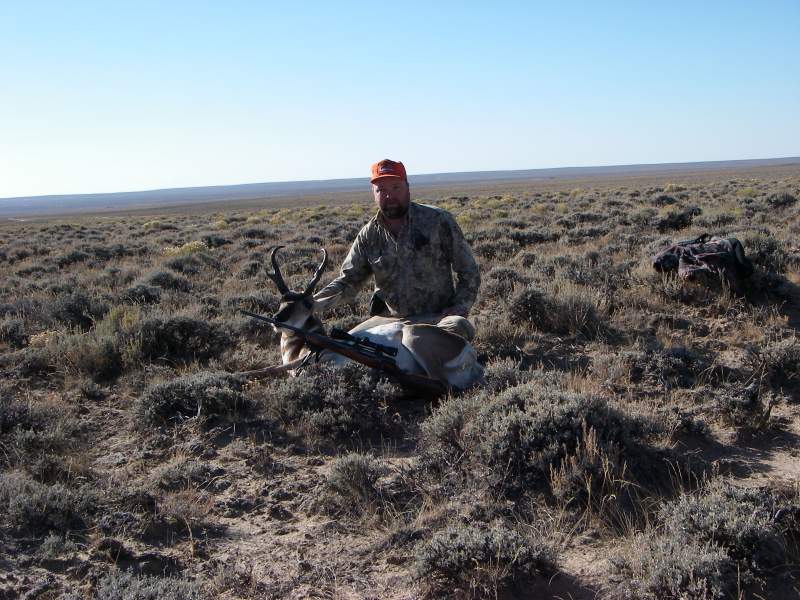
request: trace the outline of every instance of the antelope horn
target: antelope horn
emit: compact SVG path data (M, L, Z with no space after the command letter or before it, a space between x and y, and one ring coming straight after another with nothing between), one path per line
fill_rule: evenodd
M304 297L312 294L321 277L323 272L327 265L327 259L328 257L327 252L324 248L322 249L323 257L322 261L316 270L312 279L306 287L303 293Z
M273 281L282 295L287 295L290 291L284 280L277 262L277 251L284 247L279 245L273 248L270 257L274 272L266 272L267 276Z

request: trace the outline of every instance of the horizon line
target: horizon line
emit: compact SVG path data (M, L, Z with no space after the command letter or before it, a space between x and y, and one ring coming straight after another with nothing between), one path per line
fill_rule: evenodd
M613 169L702 165L785 161L800 162L800 155L795 156L718 160L615 164L567 166L517 169L505 169L419 173L407 175L411 184L415 178L456 175L481 175L507 173L549 172L571 170ZM112 195L140 194L221 188L239 188L268 185L310 184L356 182L360 180L369 181L369 176L336 178L265 181L225 184L218 184L140 189L105 192L85 192L0 197L0 201L55 199L71 197L92 197Z

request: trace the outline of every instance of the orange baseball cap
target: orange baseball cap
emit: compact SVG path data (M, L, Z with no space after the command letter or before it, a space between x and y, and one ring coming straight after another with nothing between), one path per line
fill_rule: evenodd
M406 170L402 162L398 162L388 159L384 159L372 165L371 170L371 183L384 178L398 178L407 181L407 177Z

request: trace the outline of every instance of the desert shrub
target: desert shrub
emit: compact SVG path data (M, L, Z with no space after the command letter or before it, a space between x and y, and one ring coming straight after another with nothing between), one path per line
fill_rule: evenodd
M555 380L556 375L538 370L523 370L520 363L509 358L503 358L489 362L486 366L484 374L486 382L485 389L497 392L529 381L536 380L542 381Z
M60 269L80 262L83 262L92 258L90 254L79 250L74 250L57 258L56 263Z
M141 355L145 360L176 362L204 361L216 357L235 344L228 330L223 324L206 321L186 316L152 316L139 324L136 336L139 343Z
M84 526L84 516L91 507L90 495L71 490L60 484L46 485L35 481L19 473L0 473L0 519L7 526L20 533L45 533L51 530L64 531Z
M110 381L121 375L125 369L125 362L119 339L115 336L90 335L71 338L76 342L70 352L71 365L78 370L89 375L96 381ZM69 338L64 338L64 342L69 342Z
M270 292L259 292L246 295L238 295L229 297L225 299L224 304L226 308L235 309L245 309L254 312L266 314L274 314L278 309L280 302L279 297Z
M167 256L180 257L187 257L195 254L204 252L208 250L208 246L202 241L197 240L185 243L179 246L171 246L163 248L162 253Z
M594 300L578 288L563 291L555 296L547 296L535 287L529 286L518 291L511 299L509 305L509 318L513 324L526 324L540 331L558 334L582 334L591 338L596 336L600 329L601 323Z
M239 270L237 276L241 279L246 279L250 278L255 277L262 268L262 264L257 261L249 261L242 266Z
M749 259L757 266L764 270L777 273L785 272L788 256L783 243L778 240L768 233L758 232L746 234L741 240Z
M556 241L559 239L559 234L555 232L536 230L523 230L521 231L512 231L508 233L508 238L517 244L522 247Z
M147 389L135 405L135 417L138 423L143 426L152 424L159 425L199 416L213 417L230 415L247 408L248 403L242 392L245 379L228 373L202 372L154 385Z
M525 537L501 524L490 526L454 525L434 534L432 538L418 545L415 558L416 574L435 594L445 593L449 596L460 593L461 597L494 597L503 592L534 577L548 575L554 571L554 552L543 540Z
M123 339L115 334L104 334L94 330L84 333L68 333L44 332L31 338L30 348L26 348L18 359L18 367L21 373L27 375L44 375L55 372L75 372L88 374L97 381L108 381L117 377L124 371L125 363Z
M27 469L32 472L38 471L40 467L54 457L74 446L74 442L77 431L77 422L62 408L30 402L22 402L8 395L2 395L0 399L0 446L3 450L0 454L0 465L15 466Z
M386 409L386 403L400 396L402 392L398 387L372 373L360 365L350 364L338 369L323 365L307 368L302 377L273 381L267 394L266 410L269 415L284 424L288 429L304 436L311 443L317 445L330 442L363 441L363 437L372 437L392 432L396 427Z
M195 255L189 254L187 255L179 255L169 260L165 264L165 266L173 270L186 275L193 275L199 273L204 266L204 263L198 259Z
M95 598L106 600L203 600L209 597L199 582L171 577L138 576L124 571L114 569L98 580L95 592Z
M14 348L24 348L28 343L29 336L26 330L25 323L22 319L18 319L14 318L10 319L7 318L0 322L0 339Z
M327 478L325 486L327 508L337 512L360 513L380 500L381 494L377 484L378 480L388 472L387 467L379 460L371 456L357 453L352 453L340 457L334 460Z
M252 240L260 240L275 239L276 235L271 231L265 229L259 228L248 228L241 231L240 234L244 238Z
M142 228L147 231L160 231L173 230L177 232L178 228L175 224L158 220L150 220L142 224Z
M519 250L519 245L514 241L510 239L499 239L497 240L479 242L473 245L473 250L476 255L487 260L506 260Z
M795 336L782 339L769 339L757 345L749 346L747 354L747 361L757 376L759 376L764 384L776 388L786 384L795 377L800 370L800 343Z
M50 534L43 541L37 551L37 556L41 558L50 559L55 559L67 555L72 555L78 551L78 546L67 537L62 535Z
M469 396L453 399L441 405L423 424L420 436L421 460L429 468L448 477L467 477L482 482L495 494L513 498L528 490L552 493L548 477L566 456L574 455L586 430L594 429L597 435L596 442L626 461L647 479L646 471L659 465L643 452L642 438L657 429L655 425L623 415L599 398L564 391L548 382L531 382L511 387L498 393L487 390Z
M787 562L787 533L800 533L800 522L790 525L777 521L774 517L785 502L768 490L738 487L726 482L717 481L701 492L684 494L674 501L666 503L661 509L659 516L667 535L677 538L695 539L701 542L712 542L724 550L730 558L739 565L739 570L743 575L762 574L771 569Z
M773 208L783 208L794 205L797 201L797 198L793 195L787 192L775 193L770 195L766 198L766 202Z
M656 223L657 230L661 233L683 229L689 227L692 223L694 217L701 215L703 210L698 207L691 207L681 211L670 211Z
M617 587L625 598L728 598L735 585L747 585L766 576L775 569L791 561L800 526L791 509L783 511L791 518L779 518L788 501L769 490L739 487L717 480L698 492L686 493L662 506L658 514L658 527L636 537L631 546L611 562L621 577Z
M145 276L141 281L148 285L161 287L162 288L176 291L187 292L192 289L192 285L188 280L167 271L155 271Z
M202 241L211 249L231 244L231 241L221 236L217 235L206 235L202 237Z
M636 537L626 549L611 561L616 575L615 596L629 600L714 600L726 598L736 577L732 562L720 548L711 543L684 538L666 537L650 532Z
M155 304L160 302L161 298L161 287L142 284L136 284L125 290L120 296L120 302L135 304Z
M775 400L771 394L761 392L756 384L752 384L746 387L737 383L728 383L713 387L707 390L711 403L711 412L725 423L740 431L757 432L768 429L772 422L771 413Z
M661 206L672 205L676 203L676 199L668 194L658 194L650 198L651 203L657 206Z
M90 298L81 292L55 298L50 308L50 313L53 318L64 325L85 330L89 329L97 319L101 318L108 310L108 305L95 299Z
M207 463L199 460L179 458L168 463L160 465L153 470L150 476L150 480L158 489L166 491L175 491L192 486L202 486L209 483L216 476L222 474L224 470L212 467Z

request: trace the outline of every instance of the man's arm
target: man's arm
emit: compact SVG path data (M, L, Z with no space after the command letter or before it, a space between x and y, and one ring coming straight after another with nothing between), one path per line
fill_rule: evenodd
M364 251L365 242L363 229L357 236L350 249L341 267L339 276L314 295L315 310L320 311L326 310L344 302L351 301L367 279L371 273L366 255Z
M446 225L450 233L452 269L455 276L455 296L453 305L446 310L444 314L450 314L466 316L476 300L480 283L480 275L478 266L470 247L454 217L447 212L446 219Z

